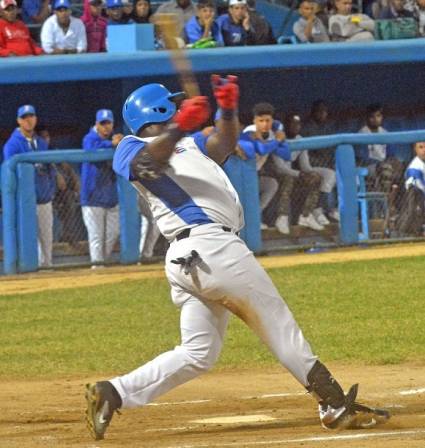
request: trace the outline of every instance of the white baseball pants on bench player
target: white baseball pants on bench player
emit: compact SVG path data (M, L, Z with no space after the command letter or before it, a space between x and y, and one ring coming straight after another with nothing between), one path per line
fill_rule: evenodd
M124 408L137 407L150 402L178 385L182 384L204 372L214 365L221 351L230 311L240 317L262 340L279 360L295 377L302 385L307 386L307 376L317 359L294 319L292 314L274 286L271 280L242 240L233 233L224 231L220 224L208 224L193 228L189 237L171 243L166 258L166 273L172 289L172 301L181 308L181 344L171 351L165 353L130 373L110 380L121 396ZM181 265L173 264L171 260L189 255L192 250L196 250L204 262L193 269L191 274L185 275Z
M83 220L87 230L89 243L90 258L92 263L101 263L108 259L111 255L115 244L119 235L119 207L117 206L110 208L91 206L81 206L82 212Z

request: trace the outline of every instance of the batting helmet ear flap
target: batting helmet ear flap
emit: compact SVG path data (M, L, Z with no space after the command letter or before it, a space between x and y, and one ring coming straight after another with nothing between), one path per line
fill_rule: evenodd
M168 121L173 117L177 110L176 106L176 102L185 96L184 92L178 92L173 94L161 84L148 84L137 89L129 95L124 104L122 114L126 124L133 134L137 134L140 129L147 125L155 123L163 123Z

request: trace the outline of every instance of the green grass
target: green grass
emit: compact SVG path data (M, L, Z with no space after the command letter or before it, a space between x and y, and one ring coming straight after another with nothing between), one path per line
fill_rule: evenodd
M42 292L33 294L0 296L0 376L36 377L101 373L124 373L179 343L179 313L169 299L169 288L166 280L154 279L145 281L129 281L112 285ZM333 360L382 364L416 360L425 363L425 283L422 267L425 261L420 257L399 259L312 265L270 270L273 280L293 311L300 325L317 353L326 361ZM237 318L233 318L228 331L224 349L217 367L226 368L277 365L268 351Z

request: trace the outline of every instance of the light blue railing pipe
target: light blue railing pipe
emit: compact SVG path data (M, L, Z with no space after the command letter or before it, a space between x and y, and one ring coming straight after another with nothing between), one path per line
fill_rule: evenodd
M367 134L351 133L306 138L288 141L291 151L310 150L332 147L344 147L340 152L341 156L337 158L337 169L339 196L343 203L340 234L341 242L346 243L355 243L353 225L348 218L343 215L347 213L347 204L351 204L349 210L348 216L353 215L355 203L353 193L355 189L353 172L354 168L354 159L351 145L383 144L406 144L418 141L425 141L425 129L416 131L394 132L375 134ZM18 246L16 228L16 167L18 163L54 163L67 162L71 163L92 162L111 160L113 156L113 150L101 150L94 153L74 149L70 150L49 151L19 154L2 164L2 187L4 231L4 269L6 274L12 274L17 272ZM122 257L122 261L128 262L134 258L134 246L126 256ZM132 218L131 222L133 227L136 220ZM123 215L120 222L126 222ZM131 235L135 229L129 229ZM126 242L132 238L124 238ZM126 203L134 201L131 199Z

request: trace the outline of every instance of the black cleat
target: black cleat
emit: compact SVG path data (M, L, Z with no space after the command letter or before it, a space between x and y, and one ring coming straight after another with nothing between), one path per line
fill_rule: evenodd
M112 384L107 381L104 381L93 384L87 384L85 396L87 403L86 417L87 427L90 433L95 440L99 440L103 439L107 428L112 418L115 411L119 412L118 409L122 406L122 401L118 393Z

